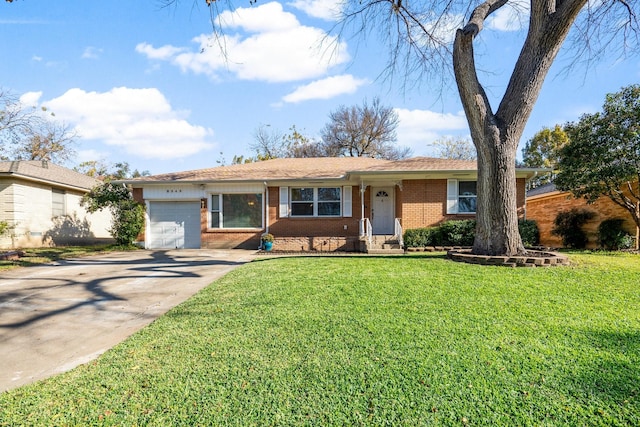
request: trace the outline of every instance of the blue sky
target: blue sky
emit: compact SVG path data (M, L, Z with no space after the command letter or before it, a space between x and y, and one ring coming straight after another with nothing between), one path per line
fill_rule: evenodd
M403 91L400 83L379 78L386 61L385 49L376 37L358 40L346 37L327 51L325 42L335 36L327 32L334 24L335 0L296 0L289 2L236 2L237 10L224 16L224 41L228 55L225 59L213 37L209 13L204 1L181 0L177 6L164 8L155 0L92 2L73 0L46 3L41 0L21 0L0 4L0 87L21 96L25 104L47 106L57 117L78 130L77 156L68 166L92 159L110 163L127 161L132 168L157 173L212 167L223 157L228 162L236 155L252 155L250 148L256 128L262 124L286 133L292 125L312 138L318 136L330 113L342 105L356 105L379 96L383 104L397 109L399 115L398 144L411 147L414 155L433 155L431 143L442 137L468 137L468 129L456 91L429 86L429 82ZM600 110L605 95L640 80L640 61L636 58L605 58L588 70L578 69L567 75L561 71L568 60L565 50L554 64L522 138L521 146L540 129L580 118L581 114ZM478 64L486 73L480 76L495 104L502 94L522 37L515 18L505 10L487 25L477 50Z

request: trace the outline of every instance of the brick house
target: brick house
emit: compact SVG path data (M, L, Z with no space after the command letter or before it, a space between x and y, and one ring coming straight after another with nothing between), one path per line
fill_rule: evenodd
M135 199L146 205L146 221L144 244L146 248L258 248L261 234L268 232L275 236L275 248L279 250L306 251L369 251L377 236L384 236L384 240L401 240L403 230L436 225L448 219L475 218L477 169L476 162L419 157L395 161L366 158L341 157L337 158L285 158L253 163L143 177L125 182L132 186ZM519 214L524 215L526 180L534 176L538 169L517 169L517 197Z
M0 161L0 221L5 222L11 227L11 232L0 237L0 249L15 248L106 243L114 241L108 231L112 219L108 210L90 214L80 204L83 195L90 191L99 181L69 169L44 161Z
M553 183L527 191L526 210L526 218L536 221L540 234L540 244L549 247L563 247L561 236L555 236L551 232L554 226L554 221L558 213L576 208L582 208L595 212L594 218L586 223L583 228L588 238L587 248L597 248L597 229L602 220L619 218L624 220L623 225L624 230L632 236L636 236L637 230L636 225L630 215L629 211L614 203L606 196L601 197L589 205L584 198L574 198L569 191L558 191Z

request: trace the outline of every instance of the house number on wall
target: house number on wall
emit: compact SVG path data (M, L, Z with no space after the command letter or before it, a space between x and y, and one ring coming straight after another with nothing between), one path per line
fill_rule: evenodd
M180 193L183 191L180 189L166 189L167 193Z

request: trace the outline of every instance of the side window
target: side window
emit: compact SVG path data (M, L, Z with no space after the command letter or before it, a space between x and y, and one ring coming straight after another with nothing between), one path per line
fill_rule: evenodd
M65 192L61 190L52 189L52 216L53 218L62 216L66 215Z

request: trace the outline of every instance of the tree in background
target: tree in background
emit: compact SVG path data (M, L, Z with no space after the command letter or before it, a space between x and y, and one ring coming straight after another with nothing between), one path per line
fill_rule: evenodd
M570 141L559 150L558 172L555 182L558 189L572 192L575 197L581 197L592 203L603 195L629 212L637 226L636 237L636 249L638 249L640 229L640 85L632 85L624 88L619 92L607 95L602 112L583 115L578 122L570 122L564 127Z
M533 178L529 182L530 188L534 188L548 183L553 182L559 159L559 150L568 143L569 137L561 125L555 125L553 129L545 127L539 131L530 139L527 142L522 150L523 158L523 165L527 167L539 167L553 169L554 172Z
M54 119L55 115L44 108L39 109L23 105L18 97L9 92L0 90L0 158L7 160L45 160L57 163L63 163L69 160L75 154L72 146L78 136L76 132L64 123L59 122Z
M325 152L333 156L370 157L394 160L409 157L410 149L396 146L396 132L399 122L399 117L393 108L382 105L376 96L370 106L365 100L364 105L347 107L342 106L329 114L329 121L321 132L322 141Z
M436 151L436 157L445 159L466 160L477 160L477 155L475 147L470 140L466 139L443 138L434 142L432 145Z
M104 161L100 160L95 160L91 161L86 161L73 168L73 170L96 179L105 180L111 180L132 178L136 178L144 176L149 176L150 172L145 170L141 172L136 169L132 171L128 162L118 162L112 165L111 166Z

